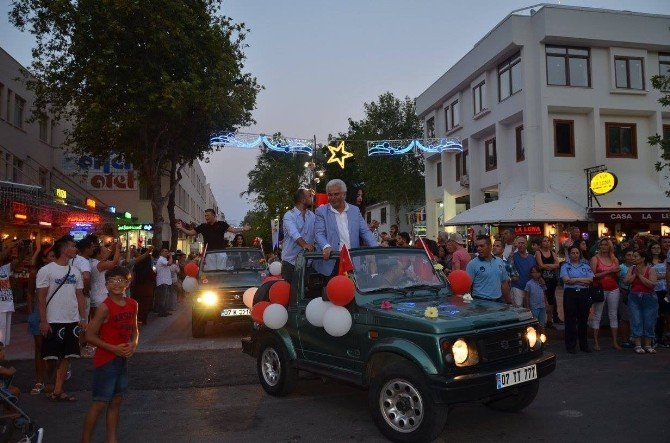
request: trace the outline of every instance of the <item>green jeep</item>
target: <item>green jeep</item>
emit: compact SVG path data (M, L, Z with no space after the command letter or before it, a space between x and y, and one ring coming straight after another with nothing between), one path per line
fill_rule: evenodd
M241 321L250 321L250 310L244 305L242 296L247 288L261 286L262 277L268 272L262 252L259 248L229 248L222 250L207 251L200 268L198 279L199 285L192 298L192 335L195 339L205 336L207 321L228 324Z
M321 327L312 326L306 317L306 306L313 298L324 296L327 278L314 272L310 262L319 258L316 253L300 254L297 259L288 312L288 321L282 329L274 330L255 324L251 336L242 339L243 352L256 358L260 383L268 394L279 397L288 394L296 383L298 370L343 380L368 389L369 407L376 425L386 437L394 441L430 441L440 434L446 422L449 405L465 402L480 401L492 408L505 411L518 411L529 405L538 393L539 379L555 370L555 356L543 350L546 338L528 310L494 302L475 300L470 302L452 294L441 273L434 270L423 250L408 248L362 248L349 251L355 269L350 276L356 284L355 299L347 306L352 318L351 330L341 337L332 337Z

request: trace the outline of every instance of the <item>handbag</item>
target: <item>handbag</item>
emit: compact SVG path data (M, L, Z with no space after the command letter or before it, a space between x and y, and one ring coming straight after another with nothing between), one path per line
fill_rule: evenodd
M590 299L591 299L592 303L595 303L604 302L604 291L602 287L592 285L592 286L589 287L589 291L588 291Z

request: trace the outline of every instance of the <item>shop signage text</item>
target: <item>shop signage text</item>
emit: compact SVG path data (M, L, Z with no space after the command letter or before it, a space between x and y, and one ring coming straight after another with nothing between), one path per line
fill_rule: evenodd
M608 171L603 171L596 174L591 178L590 185L590 190L596 195L603 195L613 191L616 187L618 183L617 177L612 173Z
M670 222L670 209L651 209L649 210L621 210L599 211L592 211L591 214L594 220L600 222Z
M63 158L63 169L79 178L83 187L88 190L137 190L137 182L132 164L116 154L111 154L108 159L102 160L86 155L66 154Z
M516 235L542 235L542 227L540 226L535 225L532 225L528 226L516 226L514 229Z
M60 199L64 200L67 199L67 191L63 189L59 188L56 188L55 191L55 196Z
M148 231L152 231L153 229L153 225L149 223L145 223L143 224L128 224L118 225L118 231L137 231L141 230Z

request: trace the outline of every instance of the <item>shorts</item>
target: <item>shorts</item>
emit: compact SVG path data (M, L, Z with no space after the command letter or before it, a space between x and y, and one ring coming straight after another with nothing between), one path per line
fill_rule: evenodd
M50 323L52 331L44 338L42 345L42 358L45 360L57 360L67 358L80 358L80 350L79 337L80 329L77 323Z
M110 402L115 396L122 396L126 393L128 386L127 359L123 357L115 357L112 361L94 369L92 389L92 393L93 401Z

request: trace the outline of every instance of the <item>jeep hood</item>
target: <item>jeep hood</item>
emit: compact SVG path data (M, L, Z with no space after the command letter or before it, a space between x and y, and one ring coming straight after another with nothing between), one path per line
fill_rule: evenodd
M395 329L419 331L428 333L445 334L456 333L516 323L532 319L532 315L529 310L495 302L476 300L468 303L463 301L459 296L443 297L437 300L433 297L395 300L391 301L390 308L386 302L384 310L379 299L365 306L368 310L368 320L371 325L381 326ZM438 318L429 318L424 315L427 307L436 307L438 311Z

